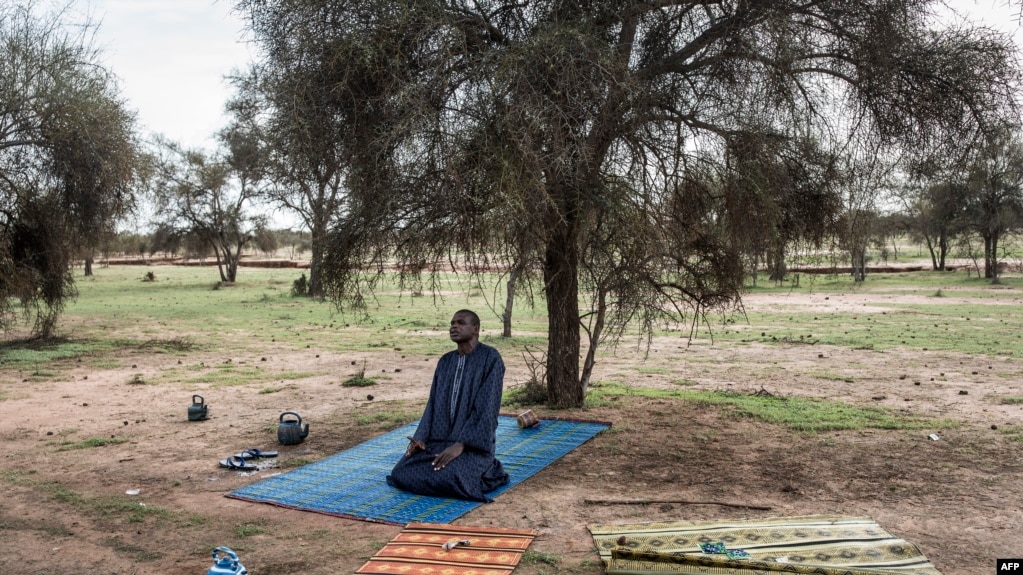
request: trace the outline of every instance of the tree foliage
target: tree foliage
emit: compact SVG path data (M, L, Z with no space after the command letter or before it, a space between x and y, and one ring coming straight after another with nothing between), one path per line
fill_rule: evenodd
M474 273L523 263L542 278L549 332L545 377L552 405L582 405L592 358L580 361L584 331L590 348L634 325L649 330L735 301L743 285L736 229L752 223L756 208L784 201L742 202L743 185L724 185L733 152L766 150L777 140L794 149L809 134L831 150L850 137L880 149L972 140L1011 104L1018 77L1009 41L985 30L932 29L926 0L891 0L656 2L545 0L538 1L235 0L248 19L270 68L281 65L274 53L295 48L303 54L306 89L337 98L345 132L330 136L345 145L347 201L336 214L324 262L326 293L340 305L360 304L384 270L394 264L410 285L453 264ZM762 186L764 195L804 189L787 185ZM768 153L759 168L782 165ZM322 124L300 124L312 132Z
M923 242L930 253L933 271L945 271L948 257L953 245L953 239L963 226L965 205L967 200L964 186L948 180L941 181L936 178L915 178L910 183L902 196L906 226L912 240Z
M987 132L982 140L970 146L964 146L952 155L933 157L917 168L902 199L907 211L914 236L923 240L930 250L934 269L945 269L945 258L956 242L964 246L972 246L971 233L981 240L980 249L966 248L967 252L983 258L983 276L998 282L1000 249L1003 238L1023 226L1023 149L1018 124L1006 123Z
M8 330L18 320L13 300L19 300L37 335L49 335L66 301L75 295L71 262L77 247L93 247L113 227L115 220L133 206L133 191L140 163L133 116L119 96L115 78L99 64L97 53L89 44L90 24L73 21L65 10L49 11L33 2L0 5L0 326Z
M803 242L816 246L837 233L837 221L842 209L840 161L836 152L824 148L819 140L808 136L789 138L752 136L731 138L725 151L726 171L724 185L729 188L723 197L734 204L723 207L726 214L734 214L741 218L730 226L741 251L749 256L751 273L755 274L761 259L767 264L771 280L780 281L786 276L786 250L794 243Z
M268 224L265 216L251 214L249 210L252 199L258 195L254 180L258 172L251 148L244 145L244 138L223 134L227 149L223 155L199 150L185 150L173 142L163 141L158 142L161 155L153 182L153 198L157 207L157 230L165 245L175 245L197 239L214 254L221 280L230 283L236 281L239 263L244 248L264 231Z
M351 156L369 148L359 149L360 142L352 134L364 129L360 95L334 88L343 82L350 60L343 55L323 53L323 44L328 41L332 28L323 22L313 30L298 28L278 28L275 22L270 30L256 28L257 37L261 39L265 57L247 73L234 78L237 94L230 107L237 121L259 139L266 152L264 158L268 185L261 190L265 198L277 206L298 216L311 233L311 252L308 296L322 297L321 270L328 228L334 216L344 209L348 179L353 177Z
M1017 130L1006 129L993 134L983 145L978 147L969 166L965 183L966 198L965 217L966 225L980 236L984 243L984 277L995 281L999 278L999 249L1002 238L1010 231L1020 226L1023 221L1023 144Z

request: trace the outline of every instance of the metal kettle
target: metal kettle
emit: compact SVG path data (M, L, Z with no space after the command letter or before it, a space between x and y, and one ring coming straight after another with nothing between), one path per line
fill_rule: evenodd
M192 396L192 403L188 408L188 421L198 421L207 419L209 414L209 406L204 403L204 398L200 395L197 394Z
M237 554L229 548L225 547L217 547L213 551L214 566L207 571L207 575L247 575L248 571L240 562Z
M308 436L309 428L309 423L305 424L304 429L302 426L302 420L300 415L294 412L285 412L280 415L278 431L278 442L284 445L295 445L300 443ZM285 420L285 416L294 416L295 419L291 419Z

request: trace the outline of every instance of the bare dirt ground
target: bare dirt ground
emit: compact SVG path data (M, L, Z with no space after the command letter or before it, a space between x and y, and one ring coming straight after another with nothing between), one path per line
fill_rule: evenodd
M622 396L607 407L553 412L535 408L539 414L614 422L614 427L515 488L458 520L458 524L539 529L540 533L518 574L603 573L586 527L590 524L823 514L870 516L900 537L916 542L944 575L995 573L995 558L1023 556L1023 440L1004 431L1023 426L1023 405L1000 405L998 397L1022 396L1023 360L914 351L868 351L793 344L721 346L703 340L686 347L677 337L657 340L649 357L628 348L601 360L595 379L616 379L615 374L642 361L659 366L633 385L668 387L681 378L695 382L693 388L835 399L859 405L882 405L902 413L955 419L960 427L932 431L895 431L873 430L800 434L776 425L725 415L721 410L675 400ZM396 426L388 413L417 413L424 401L434 362L392 351L354 354L266 349L242 358L190 353L187 357L126 351L117 368L95 370L66 363L62 381L24 382L25 374L0 368L0 475L0 574L200 574L211 566L210 551L219 544L234 548L252 575L352 573L401 528L237 501L224 494L275 472L331 455ZM197 365L228 361L256 363L282 372L306 365L334 375L290 381L277 393L259 393L263 384L210 388L131 383L135 373L150 379L182 362ZM246 475L218 468L217 461L248 447L281 450L277 468ZM299 411L312 430L300 446L277 446L276 421L283 410ZM339 386L365 360L368 373L387 371L389 380L370 389ZM868 295L797 301L807 306L850 306L870 314ZM204 394L213 416L205 422L186 421L192 393ZM594 505L584 499L700 501L706 504ZM62 451L64 442L107 437L124 442ZM511 386L526 379L520 362L507 358ZM746 308L795 303L748 296Z

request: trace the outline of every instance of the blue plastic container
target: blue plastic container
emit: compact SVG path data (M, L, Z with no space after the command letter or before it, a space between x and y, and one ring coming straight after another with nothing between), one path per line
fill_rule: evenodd
M247 575L248 571L239 561L238 555L232 550L226 547L218 547L213 550L212 554L214 561L214 566L208 570L207 575Z

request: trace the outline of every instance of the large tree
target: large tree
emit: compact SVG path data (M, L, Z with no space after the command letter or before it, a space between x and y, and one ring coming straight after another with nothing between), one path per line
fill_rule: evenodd
M905 188L901 198L904 206L906 226L912 238L923 242L929 251L932 262L932 270L945 272L947 256L952 248L952 241L964 223L964 215L967 199L965 185L954 180L931 177L924 178L920 177L912 180Z
M89 44L93 25L75 20L67 10L50 11L32 1L0 5L0 327L7 329L17 322L13 300L19 300L37 335L49 336L66 301L75 294L71 263L77 249L92 250L112 227L115 220L133 205L133 192L141 162L133 116L120 97L115 77L100 64L98 54Z
M978 146L968 170L965 187L967 197L965 215L969 227L980 235L984 243L984 276L997 283L999 275L999 250L1000 242L1007 232L1018 227L1023 219L1023 144L1016 130L1008 128L994 133L983 146Z
M919 0L713 1L544 0L526 3L497 0L236 0L265 51L283 44L310 43L319 69L345 72L306 76L309 82L340 97L356 111L348 163L348 200L337 217L324 263L326 290L336 302L361 301L379 271L396 264L406 277L439 270L450 260L480 272L509 245L537 246L530 264L541 272L549 322L546 380L552 405L581 405L586 391L580 368L582 331L600 321L649 327L738 298L743 270L722 220L742 224L745 203L721 201L725 148L734 139L790 138L808 131L824 138L852 133L879 146L916 145L951 135L970 142L993 114L1010 105L1018 78L1010 42L988 30L933 29L929 2ZM494 226L494 213L516 225ZM720 205L733 206L734 213L721 214Z
M766 262L771 280L782 281L786 274L786 253L793 244L802 242L819 247L822 242L836 233L836 221L843 205L838 184L838 159L835 152L824 149L819 140L811 136L766 138L753 131L749 135L732 137L727 143L725 158L727 169L724 184L728 189L724 195L734 205L725 207L726 213L739 215L742 219L731 226L737 243L751 262L751 273L756 274L756 267L761 259Z
M160 153L157 172L152 179L153 198L158 209L154 224L166 241L198 239L213 252L222 282L232 283L236 281L238 268L243 249L267 227L267 217L251 213L251 203L258 193L255 183L257 170L242 137L233 138L229 129L220 135L226 146L226 151L210 153L202 150L184 149L172 142L162 140L157 143Z
M332 29L328 22L320 22L311 29L284 28L261 34L266 59L233 80L238 93L230 106L238 123L260 138L265 151L265 167L268 185L263 187L262 195L277 207L298 216L311 235L310 249L309 296L322 297L321 269L329 225L334 217L344 209L349 177L353 179L351 156L370 149L360 143L358 134L372 133L372 128L366 126L366 112L360 109L363 102L359 95L334 89L346 83L347 68L353 65L352 55L324 53L323 43L331 36Z

